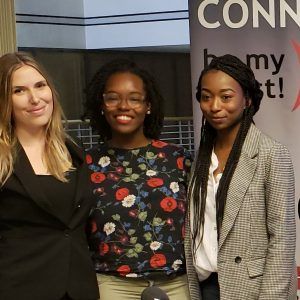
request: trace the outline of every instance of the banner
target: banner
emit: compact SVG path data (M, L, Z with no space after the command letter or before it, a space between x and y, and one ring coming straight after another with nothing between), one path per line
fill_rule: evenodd
M296 253L297 265L300 266L300 227L298 206L300 198L300 0L201 0L189 0L191 48L191 63L193 98L195 100L195 91L200 72L211 60L214 55L218 56L228 53L237 56L252 68L258 80L262 85L264 96L260 110L254 118L256 125L265 133L286 145L291 152L296 178L296 196L297 248ZM201 115L198 102L193 100L194 123L196 148L199 143L201 120Z

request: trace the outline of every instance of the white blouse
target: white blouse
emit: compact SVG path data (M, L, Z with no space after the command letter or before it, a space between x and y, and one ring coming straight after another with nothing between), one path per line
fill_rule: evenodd
M217 272L217 263L218 247L217 232L216 209L216 196L219 184L222 174L218 174L215 179L213 172L217 169L218 165L218 160L216 154L212 150L211 160L211 164L209 170L209 175L207 189L207 194L205 210L205 219L203 231L203 237L202 242L197 249L194 260L194 264L199 280L202 281L208 278L212 272ZM191 203L191 228L193 231L193 207ZM196 243L196 247L199 243L199 235L194 242Z

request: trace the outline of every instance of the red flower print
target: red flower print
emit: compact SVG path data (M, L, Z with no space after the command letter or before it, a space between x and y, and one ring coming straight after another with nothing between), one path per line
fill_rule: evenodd
M177 157L177 165L179 169L183 169L183 162L184 158L183 157L179 157L178 159Z
M99 246L99 252L101 256L105 255L107 252L108 254L109 248L108 244L107 244L103 242L101 242Z
M152 145L157 148L162 148L168 145L168 144L162 141L158 140L154 140L153 142L152 140Z
M165 197L160 203L160 205L164 211L168 212L172 212L177 206L177 203L175 199L171 197Z
M165 158L165 153L163 152L159 152L157 156L160 158Z
M100 172L93 172L95 173L91 174L91 181L95 183L99 183L103 182L106 178L104 174Z
M156 268L164 266L166 263L166 258L164 254L159 254L157 253L152 256L150 260L150 264L152 268Z
M148 187L149 186L154 188L155 187L157 187L163 185L164 182L163 181L161 178L157 178L153 177L147 180Z
M97 225L95 221L92 221L91 224L91 232L93 233L97 231Z
M127 265L121 265L117 270L121 276L126 276L129 272L130 274L130 267Z
M87 164L91 164L92 162L92 156L88 154L86 156L86 162Z
M129 195L129 190L126 188L121 188L117 190L115 194L116 200L118 201L122 201L125 197Z

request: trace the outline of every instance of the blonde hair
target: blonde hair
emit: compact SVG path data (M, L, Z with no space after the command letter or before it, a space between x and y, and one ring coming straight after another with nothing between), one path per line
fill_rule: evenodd
M17 151L17 138L15 133L12 115L12 78L15 71L25 65L31 66L39 72L46 80L52 92L53 102L53 113L46 127L46 139L43 159L46 165L48 172L60 181L67 182L65 171L73 169L71 156L65 144L67 136L63 128L62 119L65 119L62 109L58 101L58 95L51 80L41 65L37 62L28 54L21 52L16 52L3 55L0 59L0 186L2 186L11 175L13 171L13 166L16 159Z

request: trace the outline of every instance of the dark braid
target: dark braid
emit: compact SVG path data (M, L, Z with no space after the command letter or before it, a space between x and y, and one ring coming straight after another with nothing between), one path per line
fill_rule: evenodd
M204 225L204 213L205 209L206 201L201 201L201 199L206 199L207 193L207 185L209 173L210 163L210 155L212 151L214 143L215 137L215 132L211 126L206 122L204 116L202 119L201 136L200 145L196 161L195 162L195 167L190 182L190 186L193 189L189 189L189 199L192 199L193 205L193 212L194 212L192 237L193 241L200 233L200 243L202 240L203 235L201 231ZM200 212L200 215L199 215L195 212ZM198 216L195 218L196 214ZM193 249L196 251L196 248Z
M228 158L227 162L220 181L216 197L216 214L217 218L218 238L219 239L220 232L222 224L226 202L228 189L233 175L239 160L243 144L251 124L254 112L254 107L252 106L245 109L239 130L231 151Z
M207 68L203 70L200 76L197 88L196 98L199 102L201 98L201 87L202 77L208 72L212 70L220 70L232 77L241 85L246 99L251 100L251 105L244 110L239 130L236 137L220 181L216 197L216 214L218 233L218 239L220 233L225 209L228 189L233 175L238 162L245 139L253 119L254 114L258 111L263 94L257 81L251 69L236 57L231 55L225 55L223 56L214 58ZM199 244L193 243L193 256L203 239L203 230L205 218L205 211L209 170L211 162L211 154L215 143L216 135L216 130L202 117L201 138L197 159L190 183L189 197L193 210L193 221L192 239L195 241L196 236L200 236L200 240Z

